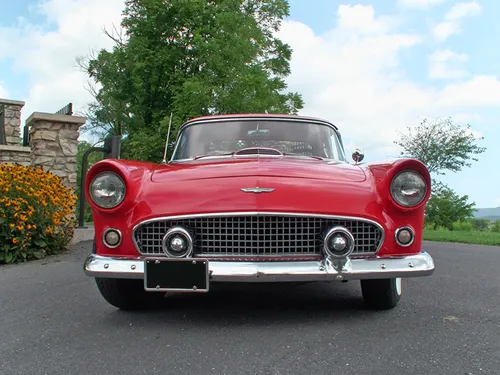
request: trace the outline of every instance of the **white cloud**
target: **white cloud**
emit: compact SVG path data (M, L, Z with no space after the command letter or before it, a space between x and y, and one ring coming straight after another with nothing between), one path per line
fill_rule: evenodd
M460 65L468 60L468 56L465 54L459 54L448 49L444 50L439 50L429 56L429 77L434 78L442 79L461 78L467 76L468 74L466 70L460 67Z
M356 32L368 34L379 34L387 31L388 25L383 19L375 19L375 11L372 5L367 6L359 5L352 6L348 5L339 5L338 10L338 25L342 28L348 30L352 30Z
M434 27L433 32L434 37L439 41L443 41L452 35L459 34L462 30L461 26L463 18L468 17L479 15L482 11L481 5L476 1L467 2L459 3L455 4L450 10L444 17L444 21L440 22Z
M284 23L279 35L294 50L291 65L292 73L288 80L289 88L303 93L306 107L300 113L326 118L339 125L345 139L348 153L352 151L351 147L362 147L370 158L392 157L398 154L398 149L393 143L398 131L404 131L406 127L418 124L424 118L446 118L450 116L457 121L473 117L478 107L500 105L500 82L496 77L476 76L467 81L461 81L441 88L412 81L401 67L401 56L423 41L419 35L399 32L389 23L379 24L381 18L376 18L370 7L350 7L350 12L339 12L337 27L329 32L321 35L315 34L311 28L299 22L291 21ZM465 55L441 51L434 56L434 60L453 64L465 61ZM362 25L355 27L360 19L364 19L364 25L379 25L368 29ZM442 77L447 73L434 69L433 74ZM459 71L455 69L453 76L457 76Z
M443 107L454 108L469 108L489 106L500 106L500 79L496 77L482 75L478 75L465 82L450 84L441 91L440 96L436 104Z
M104 2L100 0L44 0L38 4L37 8L50 30L29 24L22 20L16 26L0 28L0 59L6 56L13 59L13 69L26 74L31 86L28 97L21 99L27 102L22 112L23 122L33 111L54 112L70 102L74 103L74 109L78 111L92 99L84 87L87 82L87 77L79 71L75 60L76 56L86 56L93 50L111 47L111 41L104 35L103 28L111 29L113 24L119 26L124 5L124 0L108 0Z
M445 19L448 20L459 20L467 16L471 16L476 15L481 13L482 9L481 5L476 1L472 1L465 3L458 3L453 6L450 11L446 14Z
M455 114L454 119L457 122L462 124L474 122L479 122L484 121L484 117L479 114L476 112L468 112L470 113L464 112L466 113L459 113Z
M422 8L427 9L445 2L446 0L398 0L398 5L409 8Z

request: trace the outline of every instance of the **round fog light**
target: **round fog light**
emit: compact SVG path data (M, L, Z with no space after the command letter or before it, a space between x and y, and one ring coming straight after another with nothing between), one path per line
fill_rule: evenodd
M185 242L181 237L177 236L171 239L170 246L173 251L178 252L184 249L185 245Z
M324 251L327 256L339 259L345 258L349 256L354 249L355 244L355 240L351 232L346 228L341 226L337 226L332 228L325 234L324 239Z
M163 238L162 243L163 250L165 254L169 257L173 258L177 258L190 257L193 251L193 237L189 231L184 228L180 227L174 227L169 229Z
M332 246L335 251L340 251L344 250L347 246L347 241L345 237L340 234L336 234L332 241Z
M118 230L114 229L107 229L104 234L103 239L106 246L112 248L116 247L120 244L121 240L121 234Z
M398 243L402 246L407 246L411 245L414 239L414 235L412 230L407 227L403 227L405 228L399 228L396 232L396 239Z

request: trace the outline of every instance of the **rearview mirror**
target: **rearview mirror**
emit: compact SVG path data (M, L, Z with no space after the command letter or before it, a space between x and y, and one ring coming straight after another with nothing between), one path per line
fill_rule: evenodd
M353 160L356 164L361 162L364 158L364 153L359 149L355 149L353 153L352 154L352 158Z
M267 136L269 135L269 130L267 129L260 129L262 130L256 129L258 130L250 130L247 132L248 136L252 137L256 137Z

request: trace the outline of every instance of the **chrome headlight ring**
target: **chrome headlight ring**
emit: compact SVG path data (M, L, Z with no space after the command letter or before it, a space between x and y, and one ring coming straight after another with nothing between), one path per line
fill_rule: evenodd
M89 189L90 196L93 202L98 206L105 209L110 209L116 207L124 200L126 192L126 186L124 181L116 172L105 171L99 173L95 176L90 184Z
M427 184L423 176L415 170L405 170L398 173L392 180L390 186L390 193L395 202L401 206L407 208L411 208L419 205L425 198L427 194L428 188Z

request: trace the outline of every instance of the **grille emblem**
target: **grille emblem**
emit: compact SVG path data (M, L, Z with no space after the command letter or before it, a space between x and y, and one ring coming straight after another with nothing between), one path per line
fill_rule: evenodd
M274 191L276 189L272 188L262 188L256 187L254 188L241 188L240 190L247 193L269 193Z

